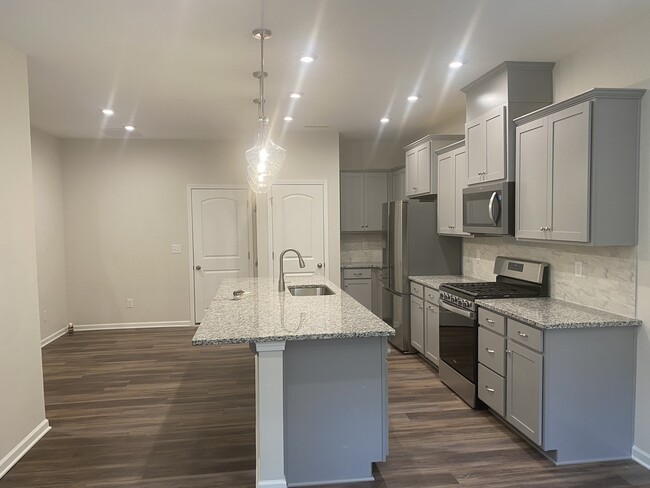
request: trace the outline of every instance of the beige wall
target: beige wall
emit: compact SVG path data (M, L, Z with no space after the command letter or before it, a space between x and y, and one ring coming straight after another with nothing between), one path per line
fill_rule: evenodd
M0 475L10 461L5 456L37 427L45 422L44 400L40 346L39 315L35 238L34 233L34 211L26 57L0 40L0 176L0 333Z
M59 139L33 128L31 132L32 164L34 187L34 205L39 297L40 306L41 338L45 339L66 327L69 322L65 254L65 242L63 200L63 170L60 158Z
M396 140L384 141L373 141L352 139L342 136L340 138L340 170L390 169L404 164L404 154L403 147L413 141L400 141Z
M247 185L243 151L251 145L250 140L232 141L93 140L63 140L61 144L64 165L66 253L70 320L77 324L189 321L189 251L187 213L187 184L214 184ZM338 267L338 231L339 227L338 192L338 133L320 133L313 134L288 134L282 142L288 153L280 180L328 180L331 265ZM260 246L267 246L266 209L263 196L258 206ZM260 274L264 275L268 269L267 252L260 252ZM171 254L171 244L182 244L182 254ZM126 308L126 297L134 299L134 308Z

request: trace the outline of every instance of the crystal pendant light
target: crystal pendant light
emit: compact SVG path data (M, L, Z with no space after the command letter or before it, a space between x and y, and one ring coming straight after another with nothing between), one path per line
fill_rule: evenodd
M269 120L264 111L264 80L268 74L264 70L264 53L263 46L265 40L271 37L271 31L266 29L255 29L252 36L260 41L261 51L260 71L253 72L253 76L259 80L259 98L253 101L258 105L258 130L254 146L245 152L245 156L248 163L247 171L248 175L248 182L252 190L257 193L266 193L277 178L282 167L286 153L285 149L277 145L270 139Z

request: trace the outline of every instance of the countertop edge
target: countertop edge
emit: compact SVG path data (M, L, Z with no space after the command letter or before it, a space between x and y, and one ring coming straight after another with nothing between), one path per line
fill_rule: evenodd
M571 322L543 324L534 320L493 305L484 303L481 299L475 302L481 307L491 311L519 321L523 323L534 327L541 330L571 329L578 328L594 328L617 327L634 327L642 324L641 319L630 318L626 320L605 320L601 322ZM570 305L576 305L569 302L564 302ZM595 312L600 310L593 309Z
M392 333L388 332L374 332L351 334L309 334L302 336L281 336L257 337L251 337L227 339L223 340L215 339L192 339L192 346L222 345L245 344L271 342L296 342L310 340L350 339L361 338L384 337L390 337L394 335L394 330Z

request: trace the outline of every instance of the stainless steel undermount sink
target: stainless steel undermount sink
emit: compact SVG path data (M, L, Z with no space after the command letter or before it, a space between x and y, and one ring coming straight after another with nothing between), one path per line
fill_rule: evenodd
M336 293L328 287L324 285L304 285L302 286L289 286L289 292L294 296L318 296L333 295Z

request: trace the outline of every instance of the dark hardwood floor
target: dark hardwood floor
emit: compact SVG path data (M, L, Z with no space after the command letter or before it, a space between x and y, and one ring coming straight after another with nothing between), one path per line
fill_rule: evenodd
M254 486L255 444L254 359L247 346L195 347L189 345L194 329L158 329L75 333L61 338L43 349L47 417L53 428L0 482L0 488L80 487L91 488L141 487L146 488L249 488ZM609 488L650 487L650 472L632 461L555 467L487 412L471 410L440 383L433 369L420 358L390 353L390 455L388 461L375 467L375 482L335 486L339 488L474 487L498 488L525 487Z

